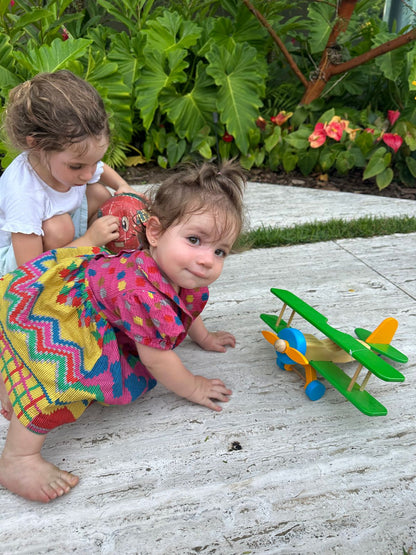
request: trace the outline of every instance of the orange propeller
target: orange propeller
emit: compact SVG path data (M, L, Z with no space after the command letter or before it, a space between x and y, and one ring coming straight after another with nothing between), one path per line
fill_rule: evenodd
M308 360L302 353L295 349L290 346L288 342L280 338L275 334L269 331L262 331L263 336L268 342L272 344L277 352L286 354L288 357L296 363L305 366L309 364Z

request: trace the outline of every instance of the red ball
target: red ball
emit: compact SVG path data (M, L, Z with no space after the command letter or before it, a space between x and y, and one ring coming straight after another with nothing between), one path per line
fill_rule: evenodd
M98 217L108 215L112 215L119 218L119 238L106 244L105 246L111 253L115 254L123 250L137 250L143 247L140 241L139 234L148 218L148 214L146 208L146 199L137 194L127 193L112 196L102 206L98 212Z

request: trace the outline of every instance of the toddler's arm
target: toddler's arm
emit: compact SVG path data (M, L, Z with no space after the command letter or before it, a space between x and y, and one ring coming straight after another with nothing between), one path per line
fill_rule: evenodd
M214 403L213 399L224 402L228 401L232 392L225 385L220 379L208 379L201 376L196 376L189 371L183 364L179 357L172 351L164 351L136 343L137 350L141 361L146 367L156 380L178 395L186 398L195 403L200 404L218 412L222 410L218 404Z
M234 335L228 332L224 331L209 332L206 328L202 320L201 315L195 319L189 330L189 335L193 341L194 341L202 348L206 350L221 352L226 352L225 346L228 345L235 348L236 341Z
M103 167L103 171L100 177L100 183L116 191L116 194L125 193L132 193L137 194L137 192L131 187L128 184L116 171L106 164L104 163Z

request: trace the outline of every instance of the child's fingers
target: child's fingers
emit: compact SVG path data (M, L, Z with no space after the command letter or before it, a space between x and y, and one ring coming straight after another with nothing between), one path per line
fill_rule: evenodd
M234 335L228 332L222 331L220 331L216 333L216 337L219 344L223 346L228 345L235 348L236 340L234 336Z
M225 386L220 380L214 380L218 383L212 383L211 386L210 390L208 394L209 397L212 398L222 401L228 401L229 397L232 393L232 391Z

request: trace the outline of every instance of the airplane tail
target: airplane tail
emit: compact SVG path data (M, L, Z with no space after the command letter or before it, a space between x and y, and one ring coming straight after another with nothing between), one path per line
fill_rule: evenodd
M379 325L372 333L361 328L356 328L355 331L359 339L366 342L370 346L372 350L379 354L383 355L395 361L402 363L408 362L408 358L406 355L395 348L390 344L398 327L398 323L396 319L391 317L388 317L379 324Z
M397 330L398 326L398 322L395 318L389 317L380 323L378 327L364 340L368 343L383 344L389 345L391 342Z

